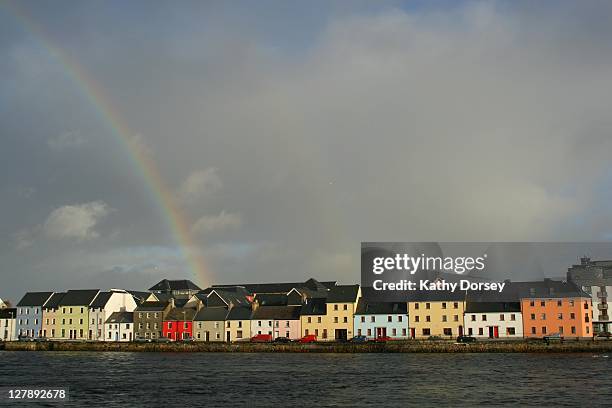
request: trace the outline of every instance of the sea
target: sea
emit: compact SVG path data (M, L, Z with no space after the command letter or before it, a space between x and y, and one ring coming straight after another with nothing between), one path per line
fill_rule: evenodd
M371 354L263 353L132 353L110 352L18 352L0 351L0 388L68 388L69 401L59 402L31 402L0 399L0 406L135 407L403 407L491 407L495 406L586 407L612 407L612 357L605 354L578 353L574 354L460 353Z

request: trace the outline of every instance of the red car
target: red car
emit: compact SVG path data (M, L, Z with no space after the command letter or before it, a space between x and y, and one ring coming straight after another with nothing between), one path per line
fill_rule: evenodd
M251 338L251 342L271 342L272 340L272 335L270 334L257 334Z
M384 342L391 341L392 339L391 337L387 336L380 336L375 339L376 342Z
M312 343L317 341L317 339L316 335L307 335L298 340L301 343Z

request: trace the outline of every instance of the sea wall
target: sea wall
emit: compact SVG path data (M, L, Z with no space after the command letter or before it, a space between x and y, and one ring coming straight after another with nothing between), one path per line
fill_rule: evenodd
M475 353L500 353L587 352L597 353L606 352L612 352L612 341L568 341L561 343L552 343L548 345L541 341L485 342L478 342L471 344L458 344L448 341L403 341L399 342L354 344L348 343L318 343L308 344L292 343L288 344L262 343L126 343L100 342L14 342L0 343L0 350L15 351L75 351L126 352L249 352L344 353L460 353L464 352Z

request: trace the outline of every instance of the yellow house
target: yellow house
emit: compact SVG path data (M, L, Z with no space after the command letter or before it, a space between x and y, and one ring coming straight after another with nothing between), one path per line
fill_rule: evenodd
M57 318L59 322L59 335L55 338L85 340L91 338L89 331L89 307L99 293L98 289L91 290L68 290L59 303Z
M430 336L437 336L449 338L457 337L464 334L463 319L465 305L463 293L456 293L448 292L442 297L433 295L420 301L412 301L408 302L409 327L411 338L427 338Z
M61 327L59 318L59 305L65 293L62 292L58 293L54 293L42 308L42 337L50 338L51 339L58 338L61 332Z
M354 315L358 301L361 296L361 290L359 285L338 285L331 288L326 299L321 298L307 299L302 311L300 318L301 330L302 336L315 335L319 341L347 340L354 336Z

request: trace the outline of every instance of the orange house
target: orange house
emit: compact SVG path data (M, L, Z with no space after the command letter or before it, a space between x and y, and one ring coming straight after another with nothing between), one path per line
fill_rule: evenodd
M584 337L592 337L592 319L593 315L591 298L574 285L567 282L546 280L542 282L527 282L523 284L529 284L528 293L521 296L521 306L523 321L524 337L541 337L549 335L558 334L565 338Z

